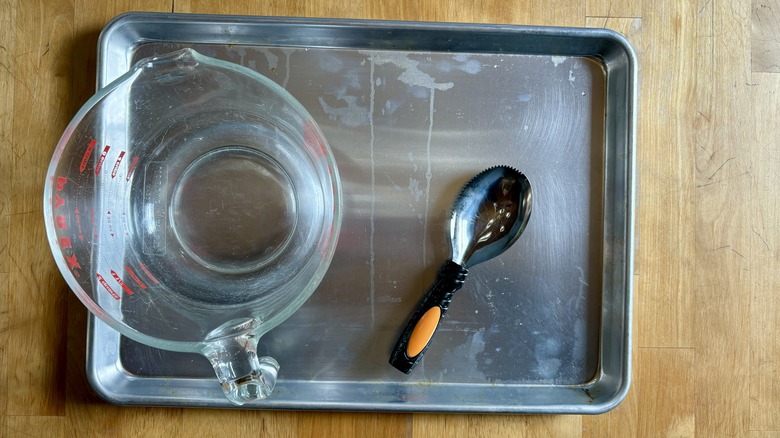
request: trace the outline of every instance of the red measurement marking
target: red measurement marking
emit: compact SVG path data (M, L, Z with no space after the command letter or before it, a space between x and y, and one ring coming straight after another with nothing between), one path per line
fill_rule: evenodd
M111 175L112 179L115 177L121 162L122 161L125 154L125 151L121 151L115 164L112 171Z
M73 248L72 247L72 245L70 239L66 237L64 237L59 239L61 249Z
M306 122L304 126L304 142L306 146L313 150L313 152L318 153L324 155L326 154L325 147L321 140L318 134L315 126L310 122Z
M135 273L129 265L125 266L126 271L135 282L141 289L146 289L147 287L140 279Z
M126 178L126 181L129 181L135 169L139 159L138 155L132 159Z
M128 295L132 295L134 294L132 290L128 287L115 271L112 268L111 273L112 275L117 282Z
M59 215L55 217L55 218L58 228L63 229L67 229L67 222L66 217L62 215Z
M159 284L158 280L151 274L147 268L143 263L139 263L141 270L151 279L153 283L158 284Z
M57 195L55 193L55 208L58 208L64 205L65 203L65 201Z
M62 191L64 188L64 186L67 182L67 178L63 177L58 177L56 182L56 186L58 191Z
M120 299L119 295L112 289L101 275L102 274L96 273L96 276L99 281L103 286L116 300Z
M83 233L81 225L80 217L80 213L77 207L74 211L75 216L78 230L78 235L79 239L83 240Z
M81 267L77 260L76 254L74 254L70 256L66 256L66 260L70 270L78 269L76 268L81 269Z
M113 237L114 237L114 232L113 227L111 223L111 210L107 211L107 222L110 236Z
M123 228L125 231L125 236L129 236L129 234L127 231L128 228L126 224L126 213L124 212L122 212L121 216L121 220L123 227Z
M110 146L106 145L103 151L98 160L95 170L95 173L97 176L100 172L102 168L103 163L110 148Z
M88 146L87 147L83 156L80 165L80 171L82 174L85 170L87 166L88 161L96 144L96 140L92 139L91 139Z

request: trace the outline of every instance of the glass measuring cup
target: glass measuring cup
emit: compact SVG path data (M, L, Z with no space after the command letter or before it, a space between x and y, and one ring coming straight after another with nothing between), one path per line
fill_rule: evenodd
M326 140L309 113L286 90L252 70L186 49L140 61L127 73L97 93L78 112L59 141L49 167L44 192L44 213L48 238L56 263L72 290L91 312L127 337L148 345L174 351L201 353L208 358L228 399L237 405L269 396L274 386L279 365L272 357L258 357L257 340L296 311L316 289L333 257L341 222L341 188L335 161Z

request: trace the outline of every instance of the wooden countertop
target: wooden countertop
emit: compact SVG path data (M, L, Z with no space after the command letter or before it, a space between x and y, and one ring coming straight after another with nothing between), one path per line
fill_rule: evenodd
M413 0L229 1L223 3L192 0L121 0L117 1L3 0L0 4L0 287L0 436L191 436L243 434L281 436L629 436L634 435L767 436L780 434L780 157L780 0L681 1L601 0L440 1L423 7ZM129 10L473 22L608 27L624 33L639 53L641 82L638 145L639 172L633 382L628 398L615 410L600 416L529 416L279 412L115 407L102 401L89 388L85 375L86 310L67 288L52 259L46 240L41 208L43 181L52 150L68 121L93 92L97 34L111 17Z

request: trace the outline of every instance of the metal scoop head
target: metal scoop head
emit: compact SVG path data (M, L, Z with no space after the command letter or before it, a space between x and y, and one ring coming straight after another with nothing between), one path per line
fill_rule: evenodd
M532 202L532 193L530 182L521 172L506 166L498 166L486 170L477 175L466 184L454 203L450 225L450 236L452 248L452 261L468 268L497 256L510 247L524 231L530 217Z
M481 172L466 184L454 203L450 225L452 256L439 270L436 280L428 290L399 337L391 353L390 364L407 375L422 358L431 341L432 337L449 307L454 293L461 288L465 281L470 267L499 255L513 244L526 227L530 216L532 195L529 181L522 173L509 167L499 166Z

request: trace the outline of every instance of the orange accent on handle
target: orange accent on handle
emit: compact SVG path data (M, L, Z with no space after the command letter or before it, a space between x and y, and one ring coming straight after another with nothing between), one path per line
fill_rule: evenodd
M432 337L441 317L441 307L435 306L428 310L420 319L413 330L408 343L407 350L407 355L409 358L413 358L422 352Z

